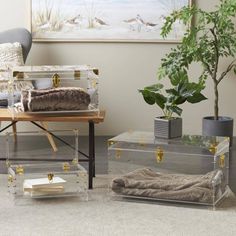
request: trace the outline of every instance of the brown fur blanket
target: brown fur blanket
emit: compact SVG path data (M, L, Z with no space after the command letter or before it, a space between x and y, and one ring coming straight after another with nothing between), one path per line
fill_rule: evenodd
M43 90L26 90L22 91L21 96L21 102L23 106L24 111L46 111L79 110L86 110L90 102L90 96L84 90L80 88L70 87L62 87L60 88L51 89Z
M129 173L123 176L113 179L112 184L112 190L118 194L152 198L195 202L207 203L211 203L213 200L214 191L212 181L213 179L219 171L213 171L208 173L204 175L197 175L175 174L158 173L151 170L152 169L144 168L143 169L139 169ZM222 178L223 174L220 173L219 177Z

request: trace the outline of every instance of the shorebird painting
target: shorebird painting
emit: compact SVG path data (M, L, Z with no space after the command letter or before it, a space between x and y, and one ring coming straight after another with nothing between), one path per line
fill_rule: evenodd
M42 24L37 27L41 30L50 30L51 28L51 23L49 22Z
M96 17L94 19L95 23L99 26L108 26L108 24L104 21L103 20Z
M138 25L138 32L140 32L142 28L142 25L143 27L146 23L145 22L139 14L136 16L136 18Z
M80 14L70 19L64 21L64 26L71 27L76 27L80 26L79 27L81 26L82 17Z
M177 11L183 7L190 6L190 0L150 0L146 1L140 0L113 0L109 1L101 0L94 1L94 0L87 1L75 0L31 0L31 16L32 34L35 41L48 40L52 41L56 40L81 41L117 41L153 41L162 39L160 32L166 18L173 10ZM186 29L181 21L173 25L173 31L168 35L168 39L179 41L186 31Z
M159 24L148 22L146 22L145 25L147 30L150 31L154 29L155 29L155 27Z
M132 18L128 20L124 20L125 23L129 24L130 28L130 30L135 31L141 32L142 26L146 25L145 24L144 20L142 18L138 13L137 16L134 18Z
M135 31L135 29L137 25L137 19L136 18L132 18L128 20L125 20L123 21L129 25L129 29L132 31Z

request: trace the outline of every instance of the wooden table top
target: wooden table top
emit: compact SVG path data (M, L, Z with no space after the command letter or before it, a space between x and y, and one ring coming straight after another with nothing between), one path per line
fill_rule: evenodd
M35 114L19 113L12 117L12 113L8 110L10 109L0 109L0 121L37 121L58 122L88 122L90 121L96 123L100 123L104 121L105 115L105 111L103 110L97 112L73 114L56 114L51 115L45 114Z

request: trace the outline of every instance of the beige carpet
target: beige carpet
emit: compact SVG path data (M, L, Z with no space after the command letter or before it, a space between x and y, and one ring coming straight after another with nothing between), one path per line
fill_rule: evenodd
M146 236L150 235L161 236L205 236L203 235L212 236L236 236L236 200L234 196L230 195L220 208L215 211L203 208L203 209L183 205L153 204L143 202L123 201L114 201L109 198L107 192L107 178L104 176L97 176L94 190L90 192L90 200L87 202L82 202L75 199L55 199L43 201L38 201L21 205L15 205L13 201L7 193L6 180L6 176L0 174L0 236L29 236L59 235L64 236L70 235L113 236L119 235L124 236Z

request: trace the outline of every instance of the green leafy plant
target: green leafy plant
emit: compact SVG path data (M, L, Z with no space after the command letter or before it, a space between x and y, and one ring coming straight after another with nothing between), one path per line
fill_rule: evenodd
M160 83L145 87L144 89L140 89L139 91L143 96L144 100L150 105L154 105L155 104L159 106L163 112L165 119L169 119L173 118L173 114L178 114L176 115L181 116L182 110L179 106L185 102L196 103L206 99L206 98L201 92L202 88L203 90L202 84L198 83L190 83L187 77L182 77L178 84L168 89L164 89L164 85Z
M162 28L161 35L165 38L171 31L175 22L182 21L187 26L191 25L187 30L183 38L181 43L162 59L161 66L159 70L159 78L168 77L173 85L176 85L182 78L182 76L188 77L188 73L189 67L193 62L201 64L202 70L197 79L202 86L207 78L211 78L213 82L214 96L214 119L218 120L219 114L219 92L218 88L220 83L232 69L236 74L236 60L234 59L236 54L236 33L233 19L236 15L236 0L221 0L215 11L208 12L198 8L195 6L184 7L178 11L173 11L171 15L165 18L165 22ZM228 57L233 59L231 61L221 73L219 70L219 66L222 58L226 58ZM191 24L193 20L194 18L194 24Z

